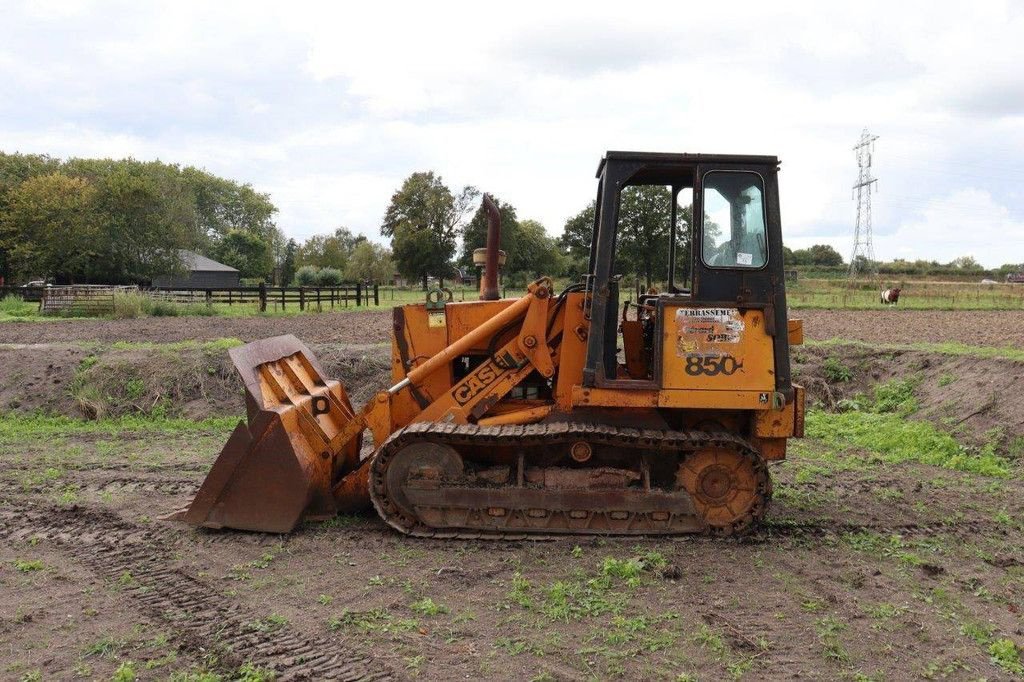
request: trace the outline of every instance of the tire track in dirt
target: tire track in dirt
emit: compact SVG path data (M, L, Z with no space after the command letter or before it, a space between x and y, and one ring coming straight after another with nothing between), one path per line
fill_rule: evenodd
M104 578L125 586L125 593L133 598L143 613L168 623L186 649L207 648L213 643L223 651L225 659L237 664L247 661L274 672L279 682L310 679L341 680L391 680L395 674L366 654L341 647L337 642L280 629L272 630L262 626L259 617L230 601L204 583L172 566L166 541L173 540L170 529L138 527L108 512L92 509L71 509L33 504L23 498L21 511L0 510L0 540L15 542L43 539L73 551L73 556Z

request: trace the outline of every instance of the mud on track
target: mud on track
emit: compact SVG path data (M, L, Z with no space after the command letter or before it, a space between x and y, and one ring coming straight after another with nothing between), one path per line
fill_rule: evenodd
M146 318L131 320L65 320L0 324L0 343L28 344L62 342L71 340L110 342L122 341L145 342L167 342L237 338L246 342L290 332L309 344L345 343L356 344L386 343L390 340L391 311L361 311L340 313L311 313L288 317L228 317ZM896 309L853 311L807 309L794 311L793 316L804 320L806 334L809 338L823 340L836 337L883 343L944 342L951 341L971 345L1024 347L1024 311L925 311Z

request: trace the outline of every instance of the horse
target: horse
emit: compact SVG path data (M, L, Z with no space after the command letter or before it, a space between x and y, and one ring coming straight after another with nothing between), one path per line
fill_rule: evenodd
M880 299L881 304L894 306L898 303L901 290L901 288L889 288L881 292Z

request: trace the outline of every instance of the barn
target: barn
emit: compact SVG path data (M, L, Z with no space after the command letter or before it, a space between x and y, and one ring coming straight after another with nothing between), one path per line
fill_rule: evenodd
M207 288L238 287L240 283L240 274L238 270L191 251L181 250L180 255L186 270L185 274L163 275L155 277L152 282L153 287L187 288Z

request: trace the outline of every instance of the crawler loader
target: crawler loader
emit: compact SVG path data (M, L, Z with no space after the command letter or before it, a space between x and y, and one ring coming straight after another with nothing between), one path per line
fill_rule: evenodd
M489 223L479 301L454 302L445 290L429 291L425 302L394 308L391 356L393 383L356 412L340 382L326 378L315 356L292 335L259 341L230 351L245 384L248 421L237 426L190 506L171 517L199 526L286 533L302 522L371 507L392 527L411 536L498 538L575 534L744 534L764 519L773 493L767 463L785 458L787 438L803 436L804 390L791 382L789 347L802 341L801 321L787 319L777 176L779 161L770 156L608 152L599 164L596 209L587 275L558 292L549 278L536 279L521 298L499 298L500 218L493 200L483 197ZM658 185L667 202L669 253L662 290L624 291L616 267L617 238L628 215L622 198L632 187Z

